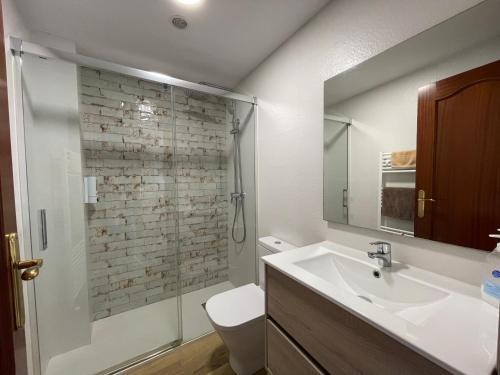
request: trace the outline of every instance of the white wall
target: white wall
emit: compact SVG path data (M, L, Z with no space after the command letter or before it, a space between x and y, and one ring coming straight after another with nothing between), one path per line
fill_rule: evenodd
M407 239L373 231L340 225L328 224L322 220L323 82L335 75L480 2L480 0L335 0L277 50L238 86L237 91L255 95L259 98L258 169L258 188L259 236L274 235L296 244L301 245L327 239L362 249L368 249L368 242L374 238L389 240L393 245L395 259L474 284L479 284L484 252L451 246L418 239Z
M418 89L428 84L500 59L500 38L497 37L478 46L461 52L429 67L417 71L334 105L327 110L328 113L338 113L352 119L351 134L351 177L349 215L349 223L358 226L376 229L378 225L379 208L378 199L380 192L379 180L380 152L389 152L416 149L418 93ZM410 221L408 231L413 229ZM403 182L401 174L397 180Z
M29 37L30 33L28 29L20 16L16 6L14 0L2 0L3 21L4 25L4 35L6 40L9 35L16 35L20 37L25 38ZM5 47L7 53L8 49L8 44L6 43Z

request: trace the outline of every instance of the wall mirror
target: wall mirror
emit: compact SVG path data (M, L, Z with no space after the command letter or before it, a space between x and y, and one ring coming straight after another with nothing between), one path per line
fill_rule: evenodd
M500 0L486 0L478 5L326 81L324 87L324 220L383 231L399 235L418 237L483 250L492 250L497 242L488 236L500 228L500 21Z

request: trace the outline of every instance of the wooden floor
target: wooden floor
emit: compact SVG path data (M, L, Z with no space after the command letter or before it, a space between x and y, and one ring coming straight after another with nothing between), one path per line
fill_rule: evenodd
M209 375L233 375L235 374L229 366L227 349L217 333L215 332L201 338L176 348L157 358L144 364L129 370L126 375ZM265 370L261 370L255 375L266 375Z

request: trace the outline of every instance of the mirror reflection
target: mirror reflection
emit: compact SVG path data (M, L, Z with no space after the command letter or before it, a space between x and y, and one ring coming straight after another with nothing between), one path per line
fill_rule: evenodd
M324 109L324 220L384 231L405 236L413 236L490 251L497 243L488 235L500 228L500 138L500 25L495 15L500 14L500 2L489 0L428 30L325 82Z

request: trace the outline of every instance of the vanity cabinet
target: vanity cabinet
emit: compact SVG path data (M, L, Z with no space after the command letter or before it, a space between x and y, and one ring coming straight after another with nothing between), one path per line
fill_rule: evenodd
M304 374L317 375L324 374L308 357L275 323L274 324L269 318L266 322L267 359L268 369L274 374Z
M328 300L270 266L266 267L266 367L272 375L303 374L449 374L449 372L336 304Z

